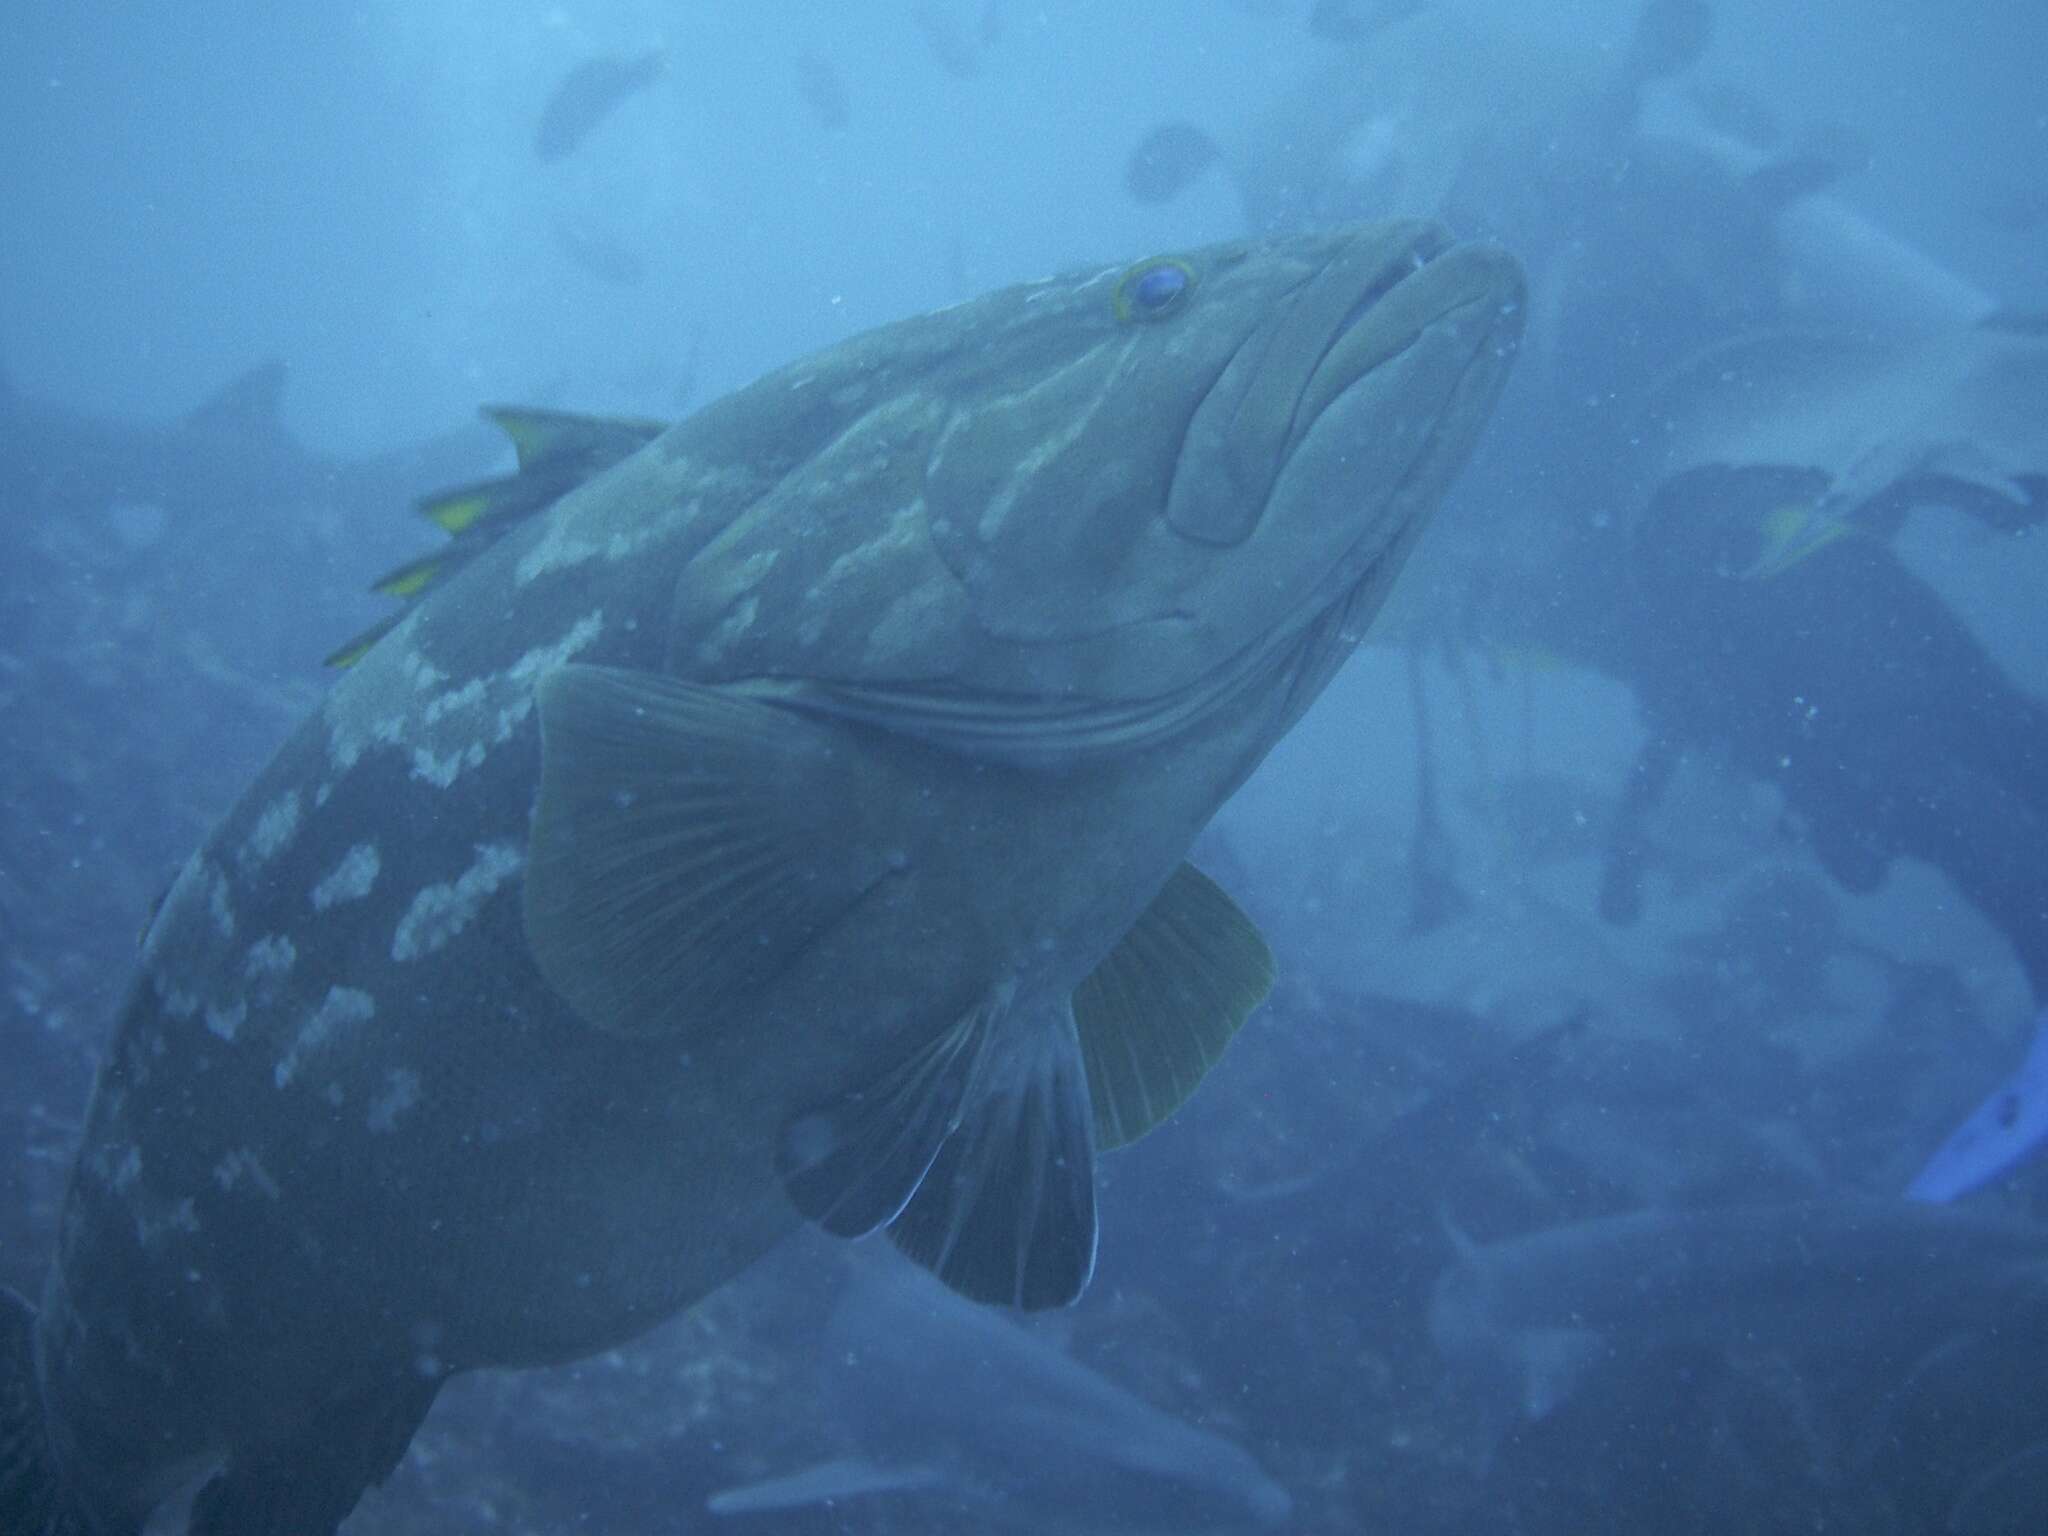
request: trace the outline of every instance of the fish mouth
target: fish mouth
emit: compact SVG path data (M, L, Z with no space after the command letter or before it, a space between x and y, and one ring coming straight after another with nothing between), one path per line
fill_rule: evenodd
M1460 377L1492 346L1503 349L1518 334L1523 295L1520 267L1498 247L1482 244L1452 245L1444 231L1432 228L1412 248L1406 268L1396 267L1355 300L1340 321L1301 392L1286 453L1291 454L1306 433L1345 392L1377 370L1405 355L1428 335L1440 335L1468 356Z
M1452 248L1448 231L1432 224L1417 231L1406 249L1379 263L1379 269L1338 320L1299 393L1284 458L1323 411L1345 389L1371 371L1405 352L1419 337L1424 326L1436 315L1433 307L1416 303L1417 284L1407 281ZM1337 287L1333 280L1349 275L1335 263L1321 278L1321 288ZM1318 311L1327 308L1329 299L1319 293Z
M1370 628L1404 563L1493 409L1519 338L1525 294L1520 266L1507 253L1487 244L1454 244L1433 225L1413 242L1408 262L1360 290L1331 332L1320 356L1302 375L1294 413L1262 515L1260 535L1308 552L1295 604L1264 643L1277 658L1266 687L1284 719L1298 718Z
M1519 263L1494 245L1418 245L1410 268L1352 305L1313 367L1306 370L1261 520L1321 554L1319 577L1299 607L1316 613L1338 600L1357 606L1353 587L1389 583L1491 415L1520 337L1525 292Z
M1214 546L1238 546L1288 513L1287 501L1313 469L1373 494L1402 478L1406 468L1385 450L1416 449L1450 409L1462 420L1488 414L1490 392L1470 411L1459 397L1458 379L1472 371L1499 381L1520 326L1524 292L1519 265L1497 246L1455 242L1445 227L1429 221L1406 221L1363 228L1339 247L1270 320L1244 339L1199 406L1167 501L1166 520L1183 538ZM1330 452L1348 424L1357 430L1350 452ZM1487 353L1501 360L1498 367L1483 367Z

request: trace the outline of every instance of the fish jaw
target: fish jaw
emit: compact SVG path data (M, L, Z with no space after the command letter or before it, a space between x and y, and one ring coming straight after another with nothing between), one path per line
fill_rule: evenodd
M1418 248L1415 267L1369 307L1347 321L1301 389L1299 415L1273 477L1257 536L1277 550L1313 551L1298 570L1312 582L1299 607L1314 614L1376 575L1381 597L1477 439L1505 380L1520 332L1524 293L1519 265L1494 246L1460 245L1428 257ZM1370 620L1371 612L1351 615L1355 626Z

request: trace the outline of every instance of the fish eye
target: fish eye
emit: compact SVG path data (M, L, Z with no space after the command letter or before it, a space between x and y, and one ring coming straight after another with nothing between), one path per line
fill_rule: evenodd
M1181 308L1195 284L1195 273L1186 263L1172 258L1157 258L1136 264L1126 271L1117 286L1114 297L1115 312L1120 321L1151 321L1165 318Z

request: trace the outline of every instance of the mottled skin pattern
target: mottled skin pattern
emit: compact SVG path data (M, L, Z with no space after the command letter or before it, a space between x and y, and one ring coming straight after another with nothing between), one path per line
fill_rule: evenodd
M1117 269L1018 289L858 339L714 404L486 552L346 674L187 867L148 933L139 977L98 1081L40 1321L39 1366L53 1448L86 1512L110 1531L129 1529L174 1486L224 1459L252 1509L314 1465L333 1487L294 1515L330 1524L391 1467L446 1372L567 1360L636 1336L732 1276L797 1223L774 1171L775 1130L794 1110L862 1083L994 993L1031 1008L1066 996L1142 911L1214 809L1299 714L1358 638L1491 402L1517 322L1513 264L1416 226L1390 226L1186 257L1199 282L1180 316L1137 322L1116 314ZM841 723L864 799L883 803L895 873L736 1016L649 1042L595 1030L549 990L530 957L519 895L541 758L534 681L572 660L720 683L765 675L1108 703L1191 687L1261 645L1261 663L1172 740L1028 770ZM1390 310L1393 359L1328 411L1351 446L1320 445L1303 423L1331 400L1339 334L1357 346ZM1210 401L1243 385L1198 486L1175 486ZM1244 525L1206 543L1168 525L1214 526L1218 477L1238 474L1220 505ZM1264 348L1281 358L1250 380L1223 372Z

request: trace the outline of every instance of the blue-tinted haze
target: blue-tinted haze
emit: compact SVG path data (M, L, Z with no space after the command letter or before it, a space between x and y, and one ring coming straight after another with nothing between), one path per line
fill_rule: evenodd
M1300 0L882 0L859 6L377 0L350 6L22 2L0 21L0 1284L39 1294L85 1097L155 899L330 680L321 659L390 610L368 583L441 542L411 504L510 463L476 407L499 401L669 420L864 329L1049 272L1350 220L1417 214L1508 245L1530 270L1526 339L1500 410L1361 653L1205 834L1194 856L1265 932L1280 979L1197 1095L1146 1140L1101 1159L1099 1268L1077 1308L1017 1324L1159 1445L1242 1447L1219 1530L2034 1532L2048 1523L2048 1171L2025 1162L1947 1206L1902 1199L1922 1164L2025 1058L2048 990L2048 617L2048 10L2026 0L1392 5ZM810 1467L916 1462L858 1414L934 1388L911 1371L819 1372L866 1314L824 1262L749 1275L638 1344L554 1370L452 1382L393 1476L345 1532L959 1531L1008 1501L1013 1529L1186 1530L1189 1477L1048 1468L1046 1488L1110 1488L1095 1506L1055 1509L961 1472L1000 1457L966 1425L927 1474L769 1514L712 1514L713 1492ZM578 66L660 52L661 65L537 144L551 97ZM1187 163L1139 175L1147 143L1177 143Z

